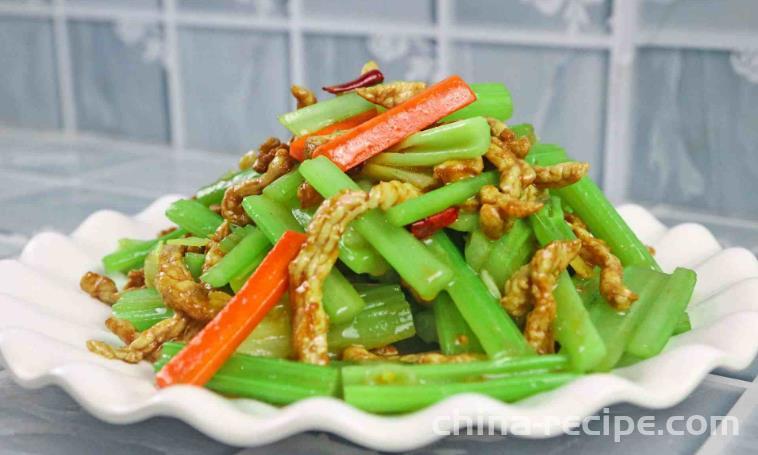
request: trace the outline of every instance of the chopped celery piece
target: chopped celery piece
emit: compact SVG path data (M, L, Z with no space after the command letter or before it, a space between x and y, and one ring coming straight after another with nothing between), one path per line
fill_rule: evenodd
M384 181L397 180L409 183L423 190L431 188L438 184L437 179L432 174L429 169L419 168L421 169L411 168L402 168L368 163L361 170L361 176L377 181Z
M229 281L229 285L235 293L239 291L262 261L270 250L270 247L267 247L266 250L257 257L250 262L245 268L236 275Z
M197 201L188 199L182 199L173 203L166 211L166 217L180 227L196 236L203 237L208 237L216 231L223 221L222 217Z
M227 188L236 184L259 176L259 173L251 169L246 169L224 177L215 182L200 189L199 189L195 195L197 201L206 206L216 205L221 203L225 192Z
M290 302L284 300L272 308L238 348L237 352L260 357L269 357L286 358L291 357L293 353L290 339L291 335L291 320L288 307Z
M602 339L591 319L582 299L578 293L567 271L563 271L560 275L553 293L557 304L556 318L554 323L555 337L561 346L561 352L567 354L575 371L587 371L597 365L606 355L606 349ZM550 204L529 218L533 226L542 226L534 231L541 246L560 240L569 240L573 238L573 233L563 228L566 223L562 218L559 219L550 215Z
M435 343L438 341L436 324L435 319L435 315L432 309L428 309L417 312L413 316L416 334L420 339L426 343Z
M556 194L584 221L594 235L608 243L612 251L621 261L624 266L635 265L643 266L656 270L661 269L646 247L637 237L606 198L598 186L588 177L584 177L577 183L562 188L551 190ZM569 161L565 151L559 146L547 144L535 144L526 159L531 163L543 166L547 166Z
M205 386L210 389L225 395L256 399L273 404L281 405L316 396L337 396L339 389L339 370L334 367L314 365L282 359L255 357L243 354L233 354ZM183 348L183 344L172 342L163 344L161 356L153 367L158 371Z
M577 378L577 374L565 373L548 373L532 375L521 374L503 378L476 382L409 385L386 385L382 386L368 385L348 385L344 387L344 400L349 404L366 411L381 413L393 413L414 411L435 403L447 397L461 393L480 393L507 402L513 402L541 392L554 389Z
M133 324L138 331L143 331L160 321L169 318L173 316L173 311L165 306L159 293L153 289L144 288L126 291L121 293L119 299L112 307L114 317L120 319L126 320Z
M474 102L443 118L440 122L447 122L481 116L482 117L490 117L505 121L512 116L513 106L510 91L501 83L474 83L469 85L478 98Z
M103 257L102 262L106 273L125 272L142 267L146 257L151 250L161 241L182 237L188 233L183 229L177 229L156 239L146 240L140 243L133 243L127 248L115 251Z
M193 277L197 280L202 273L202 267L204 263L205 259L205 255L198 253L193 253L189 252L185 253L184 260L185 264Z
M530 354L532 350L516 325L501 307L498 301L491 294L475 272L468 265L456 247L444 232L438 232L425 242L429 249L450 267L454 272L455 279L448 285L448 291L460 313L478 339L487 355L492 358Z
M396 226L404 226L415 222L453 206L460 204L478 193L483 186L497 184L500 175L495 171L489 171L474 177L461 180L444 186L403 202L386 211L387 220Z
M392 266L403 279L424 299L433 299L453 278L453 272L422 245L415 237L403 228L390 224L379 210L371 210L352 223L355 228ZM308 182L324 197L330 197L343 189L359 189L358 185L324 156L302 162L299 170Z
M539 142L532 124L525 123L523 124L512 125L508 127L515 134L517 138L525 137L529 138L532 145Z
M344 366L342 370L343 385L375 385L379 387L386 385L408 385L482 382L491 379L503 378L511 375L528 373L533 374L560 371L567 369L569 365L567 357L559 354L540 355L497 359L459 363L410 365L386 362Z
M478 229L479 225L479 214L476 212L467 212L459 211L458 217L455 222L448 226L448 228L458 231L465 232L472 232Z
M280 204L263 196L249 196L243 200L243 207L246 212L256 223L267 238L268 242L273 244L288 230L303 232L302 228L297 222L289 210ZM329 314L331 322L336 323L349 321L360 312L365 304L360 296L349 281L337 269L333 269L323 283L323 302L325 311Z
M375 108L375 106L361 97L356 93L347 93L347 94L321 101L315 104L282 115L278 117L281 124L296 136L300 136L314 132L327 126L369 110Z
M217 263L211 267L201 275L201 281L210 285L215 288L219 288L229 283L229 281L251 264L256 259L268 248L269 242L266 236L258 229L252 228L242 240Z
M125 250L131 248L136 247L144 243L146 241L144 240L128 238L122 238L118 240L118 244L117 249L120 250Z
M350 321L345 323L331 325L328 334L328 344L330 351L339 351L353 344L359 344L368 349L381 347L414 336L416 331L410 306L398 287L397 292L378 303L364 293L366 304L365 308Z
M635 330L630 342L625 350L631 354L644 358L651 357L661 352L684 314L693 293L697 278L695 272L689 269L678 267L673 273L668 281L658 293L656 303L644 315L639 325Z
M450 297L447 293L440 293L435 300L433 304L433 312L436 329L437 339L440 345L440 349L443 354L451 355L468 352L482 353L484 352L476 336L466 322Z
M209 238L191 237L183 237L185 238L170 239L166 241L166 244L175 245L179 245L193 247L201 247L206 246L209 242Z
M255 228L250 225L242 227L232 227L232 232L227 236L219 242L219 247L225 254L230 251Z
M296 198L298 187L304 182L303 178L296 169L280 177L263 189L262 194L268 198L282 204L286 205Z
M450 123L413 134L387 151L376 156L367 162L371 164L378 164L388 166L408 167L421 166L432 166L453 159L467 159L479 157L485 154L490 144L490 134L489 125L482 116Z
M536 248L535 239L531 228L526 220L517 219L507 233L495 242L487 259L484 263L481 270L489 275L498 289L502 289L506 282L520 267L528 262Z
M464 251L464 255L467 263L477 272L481 270L485 262L488 258L495 242L487 237L481 230L475 230L468 237Z
M593 322L603 340L606 347L606 354L600 363L593 368L599 371L607 371L617 365L637 327L643 318L658 301L661 289L668 280L668 275L642 267L631 266L626 268L624 272L624 284L638 294L639 298L629 309L623 312L619 312L614 309L601 297L595 300L590 306L590 314Z

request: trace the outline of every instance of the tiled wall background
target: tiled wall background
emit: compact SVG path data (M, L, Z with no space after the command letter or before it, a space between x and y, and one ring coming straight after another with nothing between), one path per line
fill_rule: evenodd
M758 4L753 0L133 0L0 0L0 125L10 129L56 130L72 139L99 134L123 141L166 145L164 153L178 153L192 160L192 150L238 155L269 135L284 133L274 116L293 107L287 89L293 81L315 87L351 78L366 59L377 59L390 78L435 80L455 71L470 81L504 81L515 98L515 120L533 122L545 141L562 143L575 157L592 162L592 172L615 201L630 200L650 206L669 224L689 220L706 223L727 243L740 243L758 252L758 74Z

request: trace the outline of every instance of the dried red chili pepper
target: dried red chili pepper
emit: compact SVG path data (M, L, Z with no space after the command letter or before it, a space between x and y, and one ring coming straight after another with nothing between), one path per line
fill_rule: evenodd
M425 239L431 236L439 230L444 228L455 222L457 220L459 211L457 207L450 207L442 211L412 224L411 223L410 231L417 239Z
M349 91L359 88L372 86L383 82L384 78L383 74L379 69L374 69L363 74L351 81L335 85L322 87L323 90L330 93L335 94L343 93Z

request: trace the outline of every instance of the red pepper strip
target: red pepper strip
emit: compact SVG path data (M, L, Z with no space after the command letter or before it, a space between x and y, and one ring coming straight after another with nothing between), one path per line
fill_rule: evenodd
M408 136L425 128L451 113L475 101L477 97L467 84L458 76L452 76L429 87L409 100L390 109L322 145L315 150L314 156L324 155L344 171L355 166L400 142Z
M322 87L323 90L330 93L335 94L343 93L349 91L359 88L372 86L383 82L384 78L383 74L379 69L374 69L363 74L351 81L336 85Z
M448 226L456 221L458 217L459 211L457 207L450 207L440 212L432 215L431 215L424 219L411 224L410 230L415 237L422 240L430 237L438 231Z
M209 381L284 294L288 285L288 264L296 257L307 237L301 233L287 230L240 290L214 318L174 357L156 375L156 384L161 388L173 385L184 384L203 386Z
M303 135L298 137L291 142L289 150L289 155L299 161L306 159L305 152L306 139L311 136L329 134L338 131L351 129L377 115L376 109L371 109L367 111L325 127L310 134Z

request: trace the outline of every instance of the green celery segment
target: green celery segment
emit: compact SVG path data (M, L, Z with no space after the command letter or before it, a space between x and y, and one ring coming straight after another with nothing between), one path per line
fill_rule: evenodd
M660 290L655 304L647 311L639 325L636 329L626 350L631 354L644 358L648 358L660 353L682 319L693 293L697 278L695 272L686 268L678 267L672 274L665 286Z
M392 225L379 210L371 210L352 223L355 228L387 261L397 272L423 299L432 300L454 277L451 270L424 247L422 243L401 227ZM330 197L345 189L359 190L359 185L324 156L302 162L299 170L307 181L324 197Z
M443 354L451 355L470 352L477 353L484 353L483 349L476 336L473 332L448 294L443 292L438 295L433 304L433 315L436 328L437 339L440 345L440 349Z
M160 321L169 318L173 316L173 311L165 306L160 295L156 290L147 288L126 291L121 293L119 299L112 307L114 317L118 319L123 319L129 321L139 331L145 330Z
M413 316L416 334L420 339L426 343L438 343L438 337L435 316L433 309L425 309L415 313Z
M476 272L480 271L489 257L495 242L487 237L481 230L477 229L468 236L464 250L464 254L466 261Z
M411 365L385 362L367 363L358 365L342 367L342 379L344 385L374 385L378 387L386 385L412 385L480 382L489 380L502 378L517 374L531 374L564 371L569 368L569 362L566 356L558 354L549 355L516 357L457 363L435 364L421 364Z
M561 351L567 354L575 371L587 371L596 366L606 355L606 349L603 341L592 321L581 297L578 293L567 271L560 274L553 294L557 303L556 319L554 323L555 337L561 346ZM554 215L555 205L547 204L537 213L529 217L538 241L543 247L552 242L560 240L572 240L574 236L563 219Z
M487 355L491 358L524 355L533 353L532 349L526 342L519 329L501 307L498 301L489 291L485 285L474 271L466 262L456 247L443 231L439 231L425 242L428 248L453 270L455 278L448 286L448 291L460 313L478 339Z
M243 239L217 263L211 267L200 276L201 281L210 285L215 288L219 288L225 285L238 274L244 270L264 252L269 247L269 242L265 234L259 229L251 228Z
M491 117L502 121L506 121L511 117L513 109L513 105L510 92L503 83L473 83L469 85L476 95L477 99L472 103L443 118L440 122L447 122L481 116L482 117Z
M206 258L204 254L188 252L189 253L185 253L184 260L186 266L190 272L193 278L198 279L202 273L202 267Z
M369 160L368 163L389 166L404 167L433 166L452 159L469 159L479 157L485 154L490 144L490 134L488 122L481 116L462 120L421 131L410 136L387 151L376 156Z
M223 218L196 200L186 199L182 199L173 203L166 211L166 217L180 227L196 236L206 238L214 234L223 221Z
M516 401L538 393L554 389L577 378L577 374L567 373L546 373L531 375L515 375L499 379L477 382L450 383L444 384L398 385L377 386L373 385L348 385L344 387L344 400L349 404L366 411L380 413L394 413L414 411L438 402L443 399L461 393L480 393L507 402Z
M430 191L419 196L405 201L387 210L386 215L388 221L396 226L404 226L415 222L454 206L459 205L478 193L483 186L497 184L500 175L495 171L489 171L474 177L461 180Z
M106 273L125 272L142 267L148 254L159 242L182 237L188 233L185 229L177 229L156 239L148 240L138 242L131 242L126 248L117 250L103 257L102 262Z
M512 125L508 127L516 136L518 138L525 137L529 138L531 144L536 144L538 141L534 128L532 124L525 123L523 124Z
M505 235L493 243L489 256L483 264L481 270L489 275L498 289L503 289L506 282L520 267L529 262L536 248L536 241L532 230L527 221L522 219L517 219Z
M297 192L298 188L304 181L304 180L300 173L296 169L278 178L263 189L262 194L268 198L281 204L287 206L297 199Z
M590 304L590 313L593 322L603 340L606 347L606 354L600 363L593 368L599 371L608 371L617 365L626 349L635 329L652 307L660 303L660 292L669 279L668 275L642 267L630 266L624 270L624 284L636 293L639 297L628 310L621 312L615 310L600 296Z
M450 229L462 232L473 232L478 229L479 225L479 216L478 212L467 212L460 210L459 211L458 217L455 222L448 226Z
M339 392L339 370L334 367L313 365L289 360L249 356L238 353L231 356L206 385L209 389L228 396L256 399L275 404L282 405L317 396L337 396ZM180 343L170 342L163 345L161 356L153 367L158 371L185 346Z
M397 167L368 163L361 169L361 176L376 181L386 181L397 180L411 184L423 190L431 188L439 183L428 168Z
M318 103L278 116L280 123L296 136L300 136L314 132L327 126L375 108L373 104L365 100L356 93L348 93L330 99L319 101Z

